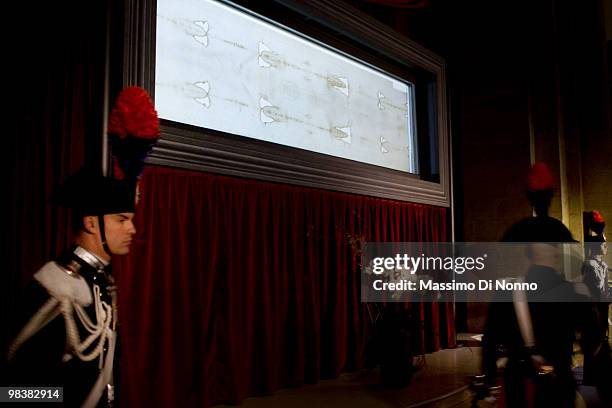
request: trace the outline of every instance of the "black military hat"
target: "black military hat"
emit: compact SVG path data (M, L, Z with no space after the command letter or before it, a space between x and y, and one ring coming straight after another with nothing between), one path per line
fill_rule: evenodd
M76 173L70 176L63 184L58 187L51 197L51 201L55 204L75 210L81 215L98 215L111 214L135 211L135 195L136 185L135 180L119 180L103 176L100 172L82 169Z

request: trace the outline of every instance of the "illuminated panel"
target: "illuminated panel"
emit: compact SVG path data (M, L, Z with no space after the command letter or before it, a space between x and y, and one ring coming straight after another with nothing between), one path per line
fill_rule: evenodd
M155 98L156 108L161 118L196 126L275 143L416 174L416 155L414 139L414 102L413 86L331 48L230 5L210 0L158 0Z

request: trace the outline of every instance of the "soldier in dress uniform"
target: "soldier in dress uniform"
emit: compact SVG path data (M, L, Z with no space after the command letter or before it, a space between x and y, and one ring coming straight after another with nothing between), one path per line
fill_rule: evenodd
M596 329L588 338L596 352L592 354L584 354L584 371L583 382L588 385L596 385L602 399L612 400L612 392L609 385L612 381L612 359L608 335L609 324L608 319L610 300L610 291L608 285L608 266L604 259L607 253L608 246L604 232L606 222L598 211L592 211L588 214L587 221L588 233L585 238L585 246L586 258L582 267L583 280L595 301L592 309L597 321Z
M605 221L598 211L590 211L587 223L589 232L585 238L585 249L586 257L582 272L585 281L595 299L602 302L606 302L609 298L608 279L608 266L604 259L607 253L607 244L604 232L605 226ZM607 329L607 312L605 314L606 327Z
M112 384L113 362L116 340L116 300L113 277L110 273L111 256L127 254L135 231L133 222L135 199L133 183L112 179L87 171L81 171L69 179L54 196L56 203L68 207L73 211L74 245L65 251L55 260L47 263L35 273L33 281L26 290L21 327L8 351L10 385L33 386L64 386L64 402L66 406L95 407L100 401L114 398L108 384Z
M581 303L533 302L539 294L522 294L522 300L517 301L516 293L504 302L491 303L483 337L483 370L490 385L495 384L499 361L504 361L503 384L507 407L574 407L575 387L571 369L575 330L582 330L584 324L588 323ZM527 195L535 214L516 223L504 234L502 242L528 242L528 255L532 263L524 280L538 283L538 288L549 294L551 289L565 300L575 297L579 301L580 296L574 292L574 286L565 280L551 260L556 258L549 255L560 249L556 243L576 242L569 231L562 222L547 215L554 192L554 180L548 167L540 162L532 166L528 179ZM535 388L535 392L530 391L530 384Z
M74 244L35 273L33 281L26 290L15 337L8 351L8 374L5 381L7 386L47 387L52 386L63 387L64 405L72 407L112 406L115 397L113 376L117 343L116 327L117 323L116 293L110 268L111 256L128 254L136 230L133 221L137 200L137 189L145 158L159 137L159 121L148 94L142 88L130 87L123 90L118 97L109 119L109 139L111 143L114 177L105 177L100 172L85 168L73 175L53 193L52 201L71 210L74 237Z

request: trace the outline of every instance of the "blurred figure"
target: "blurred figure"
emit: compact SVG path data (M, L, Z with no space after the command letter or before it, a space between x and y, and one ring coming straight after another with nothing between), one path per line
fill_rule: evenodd
M612 381L612 359L610 355L608 332L609 328L608 317L610 295L608 285L608 265L604 260L608 249L604 233L605 221L598 211L591 211L587 220L588 233L585 239L585 246L586 258L582 269L583 279L596 303L593 306L593 312L596 317L597 324L594 332L587 335L585 341L589 342L594 351L593 353L585 353L584 364L584 383L588 385L594 385L598 387L599 394L608 401L611 399L609 385Z
M573 346L576 329L581 329L584 318L581 303L569 303L533 302L535 295L515 292L512 297L490 304L483 340L483 369L488 385L493 386L496 382L499 362L503 365L504 390L507 407L573 407L576 389L571 370ZM527 195L535 215L517 222L504 234L502 242L532 242L528 249L530 264L525 280L554 288L566 298L580 297L573 291L573 285L565 280L556 266L559 257L552 255L560 249L553 243L576 242L563 222L549 216L548 212L554 192L554 179L548 167L542 163L537 163L532 166L527 182Z
M585 236L585 262L582 269L583 278L585 283L589 288L594 298L598 301L604 301L610 297L608 285L608 266L604 259L608 251L606 239L604 232L605 228L605 221L598 211L592 211L587 214L586 225L587 232ZM607 302L606 307L606 328L607 326Z

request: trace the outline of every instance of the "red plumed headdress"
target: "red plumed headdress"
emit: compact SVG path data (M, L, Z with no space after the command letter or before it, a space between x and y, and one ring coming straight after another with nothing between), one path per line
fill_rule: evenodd
M605 221L604 219L598 211L595 210L591 212L591 214L593 222L598 223L604 223Z
M113 160L113 169L114 177L120 179L126 178L135 180L141 176L147 156L160 136L159 119L149 95L145 90L139 87L133 86L124 89L118 96L109 117L108 129L109 139Z
M530 172L528 176L528 190L533 192L537 191L548 190L553 189L555 185L553 176L550 170L546 164L542 163L535 163L531 168Z
M132 86L124 89L117 98L109 118L108 133L116 135L123 139L129 136L138 138L151 139L155 140L159 138L159 121L158 116L150 97L146 91L140 87Z

